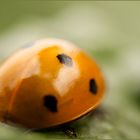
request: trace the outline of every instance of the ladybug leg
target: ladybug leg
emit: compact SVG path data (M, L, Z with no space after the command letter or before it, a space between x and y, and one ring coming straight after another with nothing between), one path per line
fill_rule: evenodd
M62 128L63 132L68 136L71 138L77 138L77 134L74 128L70 126L66 125L63 125Z

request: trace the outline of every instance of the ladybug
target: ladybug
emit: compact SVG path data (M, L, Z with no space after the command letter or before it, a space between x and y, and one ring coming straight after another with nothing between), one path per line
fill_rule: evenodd
M58 39L49 38L36 41L28 47L24 47L14 54L1 66L0 71L0 121L6 123L11 124L17 124L23 127L30 128L47 128L67 123L76 119L86 114L97 107L100 103L104 94L105 87L104 80L103 76L98 66L95 61L90 58L87 54L73 44L64 40Z

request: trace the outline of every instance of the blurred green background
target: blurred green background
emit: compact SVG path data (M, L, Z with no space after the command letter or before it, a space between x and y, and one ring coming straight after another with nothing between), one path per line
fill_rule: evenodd
M140 64L140 2L136 1L86 1L58 1L21 0L17 1L1 1L0 6L0 60L1 62L8 56L19 48L37 39L50 37L61 38L71 41L87 51L98 62L104 73L107 87L106 91L106 95L99 111L95 112L93 115L89 115L71 124L74 127L78 134L78 138L107 139L140 139ZM28 131L1 124L0 127L0 140L14 140L18 139L31 140L38 140L36 139L44 140L53 138L68 138L59 128L55 130L49 130L44 133L26 132Z

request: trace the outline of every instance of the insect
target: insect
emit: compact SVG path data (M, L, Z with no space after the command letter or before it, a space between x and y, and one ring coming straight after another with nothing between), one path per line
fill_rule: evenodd
M105 85L103 76L98 66L95 61L90 58L87 54L73 44L67 41L59 39L53 39L49 38L36 41L29 47L25 47L21 49L10 57L0 68L0 121L6 123L11 124L17 124L20 126L30 128L47 128L63 124L74 120L86 114L97 107L100 103L104 94Z

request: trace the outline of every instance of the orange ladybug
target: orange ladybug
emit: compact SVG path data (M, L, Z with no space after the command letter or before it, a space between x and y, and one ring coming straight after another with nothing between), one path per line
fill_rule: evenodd
M29 128L46 128L66 123L76 119L86 114L97 107L100 103L104 94L105 85L103 76L98 66L94 60L93 60L79 48L71 43L64 40L57 39L53 39L49 38L36 41L29 47L23 48L14 54L1 66L0 71L0 122L19 124L21 126Z

